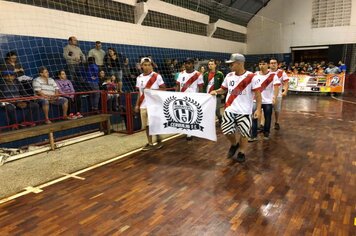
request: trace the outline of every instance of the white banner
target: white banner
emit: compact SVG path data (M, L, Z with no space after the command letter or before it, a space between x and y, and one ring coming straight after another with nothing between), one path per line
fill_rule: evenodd
M216 142L217 138L216 136L215 119L216 97L205 93L191 93L173 92L154 90L145 89L145 99L146 99L149 124L149 131L150 135L163 134L173 134L177 133L186 134L211 140Z

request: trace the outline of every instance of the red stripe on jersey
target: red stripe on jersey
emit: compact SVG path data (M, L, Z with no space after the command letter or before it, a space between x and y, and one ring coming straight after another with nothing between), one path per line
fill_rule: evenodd
M208 76L208 82L210 82L213 78L214 80L215 74L215 72L210 72ZM214 87L214 83L210 88L208 92L209 93L213 91L215 86Z
M145 89L150 89L155 82L156 82L158 75L157 73L153 73L153 74L149 80L146 84ZM145 97L143 92L139 99L139 106L141 105Z
M283 71L281 69L277 74L278 78L281 78L283 74Z
M213 84L210 88L208 93L212 92L214 90L214 86Z
M252 89L252 91L261 91L261 87L257 87L259 88Z
M210 83L211 79L213 79L215 75L215 72L209 72L208 76L208 80Z
M239 83L233 90L231 94L225 104L225 108L229 107L242 91L246 89L247 86L251 83L253 78L256 75L254 74L248 74L246 78Z
M277 74L278 78L281 79L283 75L284 71L283 70L279 70ZM288 76L287 79L280 80L282 81L280 82L285 82L289 81L289 80Z
M270 76L264 81L263 82L261 85L261 89L263 90L272 82L275 75L276 74L270 74L272 75L268 75Z
M185 90L188 89L191 84L192 84L199 78L200 74L199 72L198 72L194 74L184 85L181 89L181 92L187 91Z

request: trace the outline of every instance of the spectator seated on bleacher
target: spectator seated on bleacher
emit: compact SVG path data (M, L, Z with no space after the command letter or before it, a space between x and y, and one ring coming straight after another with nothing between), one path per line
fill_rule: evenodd
M7 99L16 98L16 101L8 101L0 103L1 108L4 108L6 112L7 124L14 129L18 129L19 125L22 127L29 126L33 127L38 119L39 107L37 103L32 101L21 100L21 97L28 96L20 82L15 79L15 72L11 70L2 71L1 75L0 86L0 99ZM18 121L16 109L21 109L22 116Z
M108 92L107 97L107 107L108 111L118 111L118 109L119 101L118 103L119 94L113 94L117 92L118 92L118 84L115 83L116 79L114 75L110 76L108 76L107 75L106 80L102 85L103 90L107 91Z
M33 78L25 75L25 73L24 69L17 59L17 54L15 51L11 51L6 54L5 61L5 63L0 67L0 71L12 71L15 73L15 77L23 86L27 94L32 96L34 95L32 87L32 82Z
M11 51L7 53L5 59L5 64L1 65L1 71L13 71L16 78L20 77L24 75L24 70L21 64L17 62L17 54L15 51Z
M104 69L100 69L99 67L98 80L99 78L99 85L102 85L106 80L106 73Z
M67 79L67 78L66 74L64 70L61 70L57 73L58 79L56 80L55 81L59 89L60 94L67 98L69 102L69 109L70 111L69 118L74 119L83 117L80 112L81 104L81 100L80 95L75 95L74 93L76 92L71 81Z
M62 106L63 115L62 119L68 119L67 113L68 107L68 99L63 97L60 97L59 89L56 83L53 79L49 77L49 73L46 67L43 66L39 68L39 74L40 76L33 80L33 84L34 92L39 96L43 98L39 100L43 110L45 117L45 122L46 124L50 124L51 122L49 118L49 104L58 105Z

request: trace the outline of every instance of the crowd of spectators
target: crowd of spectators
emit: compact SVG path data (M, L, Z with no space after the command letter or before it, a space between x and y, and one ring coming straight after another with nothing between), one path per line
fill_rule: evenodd
M286 62L282 62L279 64L279 68L282 68L288 74L292 74L297 75L295 74L315 75L336 74L342 73L346 73L346 65L340 60L336 66L334 62L330 62L326 63L325 61L315 62L300 62L290 63L288 66ZM257 65L254 65L253 71L257 71L258 69Z

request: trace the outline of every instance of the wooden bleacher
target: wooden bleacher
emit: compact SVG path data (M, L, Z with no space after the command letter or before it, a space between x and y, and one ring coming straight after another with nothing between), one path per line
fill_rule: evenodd
M100 130L104 130L104 126L105 128L106 134L110 134L111 125L110 120L111 114L100 114L84 117L79 119L62 121L44 125L40 125L35 127L18 130L4 133L0 133L0 143L5 143L27 138L48 134L51 147L53 151L55 148L55 142L53 134L55 132L69 129L82 126L91 124L100 123Z

